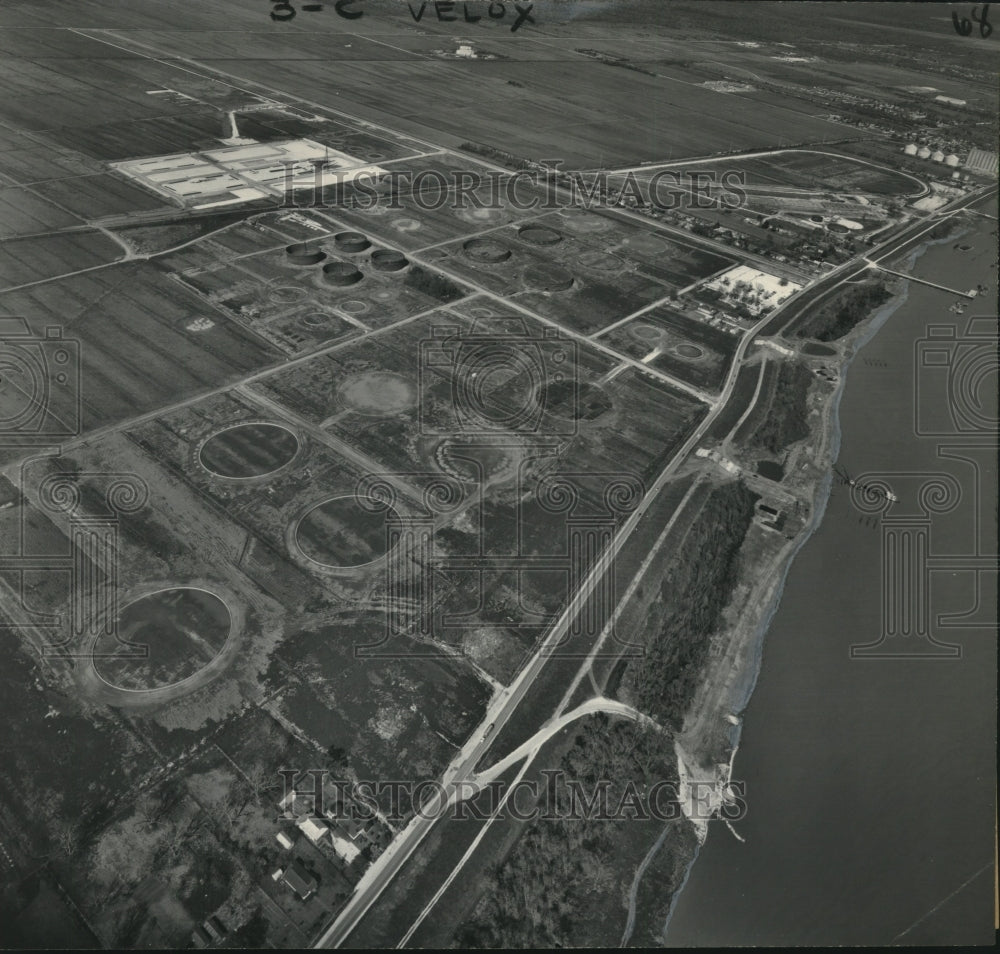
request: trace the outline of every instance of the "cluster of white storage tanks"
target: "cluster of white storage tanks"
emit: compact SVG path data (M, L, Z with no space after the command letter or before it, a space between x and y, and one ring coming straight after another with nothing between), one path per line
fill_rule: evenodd
M953 167L957 167L960 163L959 157L955 154L950 154L946 156L942 151L937 150L932 153L927 145L918 147L916 143L910 143L903 150L906 155L915 156L922 159L929 159L934 162L943 163L948 166Z

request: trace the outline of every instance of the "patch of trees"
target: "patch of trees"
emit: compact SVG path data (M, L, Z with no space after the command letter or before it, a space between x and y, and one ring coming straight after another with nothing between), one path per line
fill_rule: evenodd
M267 946L267 939L269 924L261 906L258 905L249 920L226 938L220 947L231 949L259 949Z
M469 922L456 934L456 945L464 949L491 948L519 949L578 946L592 940L573 931L578 924L582 927L595 901L595 892L621 891L623 871L619 870L623 826L636 824L635 819L601 819L583 808L580 792L588 803L598 783L607 785L607 803L612 815L629 790L639 791L659 780L677 783L676 761L670 736L627 720L612 721L600 713L585 722L560 764L561 773L552 777L554 786L549 803L558 807L554 818L538 818L529 824L505 860L492 866L485 876L481 898ZM657 809L662 809L666 798L657 799ZM571 792L565 780L580 786Z
M809 370L799 363L783 362L779 369L773 396L767 413L755 431L751 439L752 446L777 455L791 444L808 436L809 432L807 424L808 412L807 397L813 377Z
M615 66L632 70L650 76L657 77L657 73L634 63L627 58L593 49L579 48L575 51L598 60L606 65Z
M943 220L936 225L928 234L931 239L935 240L944 238L956 234L960 231L960 226L949 220Z
M452 281L446 277L430 271L419 266L412 265L404 280L404 284L417 291L421 292L438 301L448 303L464 296L464 291Z
M850 331L872 311L892 296L883 282L868 282L851 288L834 302L823 307L805 324L800 332L800 336L812 337L820 341L831 341L841 338Z
M516 169L524 169L532 167L532 163L528 160L488 145L468 141L461 143L459 148L464 151L484 157Z
M708 498L698 518L692 525L680 546L661 586L661 594L667 611L659 630L647 645L645 655L633 661L628 674L637 707L670 729L678 730L691 703L709 653L711 636L718 627L737 579L739 551L752 519L757 496L740 481L718 486Z

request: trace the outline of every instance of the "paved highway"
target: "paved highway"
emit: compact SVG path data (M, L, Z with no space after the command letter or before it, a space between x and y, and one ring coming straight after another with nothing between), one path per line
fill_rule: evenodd
M781 319L782 328L845 283L868 271L870 267L865 258L875 261L898 253L936 227L940 221L989 194L988 189L953 202L928 218L902 228L896 235L866 254L843 265L788 299L780 308L758 321L740 341L723 390L707 415L661 472L641 503L625 521L613 541L608 559L600 560L512 684L492 701L480 726L461 749L440 780L447 791L463 784L468 790L476 777L475 767L486 753L499 730L509 719L548 660L553 649L560 645L573 618L582 608L630 535L634 531L647 507L697 444L731 397L739 371L754 340L765 328ZM345 941L382 892L417 849L439 818L432 814L428 818L415 817L384 853L369 869L336 919L316 940L314 947L337 947Z

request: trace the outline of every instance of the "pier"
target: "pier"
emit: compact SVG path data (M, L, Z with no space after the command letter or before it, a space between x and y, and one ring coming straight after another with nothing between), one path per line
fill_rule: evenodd
M877 269L894 276L899 277L931 287L957 296L966 298L970 300L976 298L976 291L962 291L950 288L946 286L908 274L896 271L888 268L866 258L870 269Z

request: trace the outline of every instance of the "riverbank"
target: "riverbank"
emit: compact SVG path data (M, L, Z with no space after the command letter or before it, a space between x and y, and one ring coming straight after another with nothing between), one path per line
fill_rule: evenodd
M791 576L802 576L792 572L793 566L798 569L799 561L794 559L810 539L818 539L817 532L824 522L830 500L835 489L830 468L840 455L843 433L841 426L841 405L845 395L848 371L862 349L867 347L893 316L903 311L910 315L914 310L913 299L919 299L914 307L921 309L942 307L940 312L944 314L948 297L927 289L928 294L937 294L937 299L926 299L923 290L918 295L907 282L900 293L876 311L864 325L851 334L854 338L837 344L846 344L837 386L827 401L826 414L829 436L824 477L816 485L812 519L796 541L781 558L782 565L776 571L779 578L762 584L755 620L746 620L743 629L743 649L740 679L734 679L728 674L721 674L730 691L716 710L716 719L722 719L727 711L741 713L752 695L757 706L756 688L760 676L765 637L777 617L787 615L784 610L778 612L786 594L786 585ZM742 927L736 920L721 929L706 929L706 910L727 911L726 899L738 890L746 890L748 885L745 879L738 882L730 878L723 891L715 891L710 878L701 871L703 865L695 866L692 859L684 887L673 900L664 933L669 943L698 944L723 943L757 944L766 943L784 943L789 935L781 934L780 917L771 931L763 930L758 936L744 932L745 924L753 921L753 914L749 911ZM803 699L802 693L815 691L823 682L822 668L803 650L812 636L808 630L787 635L795 640L793 654L800 664L798 671L794 666L783 666L782 675L788 684L783 684L782 705L769 713L770 723L762 728L758 723L758 739L797 735L795 720L803 706L809 713L818 712L817 721L827 724L829 720L823 717L823 703L817 704L814 698ZM853 621L843 609L855 600L861 602L858 590L879 589L864 584L860 561L854 566L851 560L841 560L841 551L846 550L845 541L838 538L819 560L823 582L837 583L842 589L840 611L843 621L839 628L834 620L820 627L814 626L817 600L808 596L816 593L815 582L805 581L805 593L798 593L803 584L796 581L797 602L800 610L796 618L796 625L805 625L813 630L822 630L823 636L842 635L838 630L850 629ZM804 765L783 762L775 757L766 758L766 781L760 781L758 785L784 786L786 790L778 800L784 805L794 804L788 790L795 790L805 770ZM829 709L855 709L854 716L863 715L861 698L853 707L849 696L851 679L861 675L856 668L864 663L848 662L849 668L843 674L845 685L840 697L830 696ZM710 854L717 858L724 856L731 869L735 858L739 863L741 847L720 835L710 841L700 854ZM836 768L838 746L828 746L832 751L823 752L825 739L821 734L812 736L810 741L814 751L810 761L810 770L821 772L825 757ZM774 852L758 846L755 876L760 880L767 881L777 863ZM924 243L908 255L908 268L933 247L956 243L957 236L954 232L946 238ZM754 826L758 839L782 838L780 827L789 816L787 810L781 820L771 817L772 830ZM849 933L843 936L823 935L810 932L808 925L801 925L802 937L809 936L816 943L848 943ZM895 427L894 434L898 435L902 424L909 423L912 432L912 407L907 407L909 421L882 419L882 415L874 415L881 427ZM730 726L728 734L733 749L739 745L744 725ZM947 269L949 274L954 268L948 264L949 255L945 254L940 263L936 257L931 270ZM750 813L754 813L760 796L750 789L747 794ZM706 735L686 739L688 750L695 750L700 741L705 746ZM902 352L909 363L912 352L911 332L906 338L908 347ZM809 808L799 805L794 813L804 819L810 817ZM838 503L837 519L845 522L850 514ZM800 856L805 848L788 845L783 848L790 858L797 849ZM800 858L797 865L801 873L813 867L809 862ZM693 880L700 883L694 888L698 898L692 901L687 896ZM877 369L868 368L867 363L859 365L866 378ZM892 382L882 377L878 387L887 391ZM966 224L966 230L974 230L982 238L981 232L991 226L981 226L977 229ZM845 647L843 653L837 657L835 665L839 667L847 655ZM820 644L818 654L829 654L830 646ZM703 751L713 760L719 755L709 747ZM720 862L716 861L712 873L713 877L719 877ZM738 778L744 765L742 751L737 767ZM864 543L870 552L872 541L869 533ZM907 775L901 771L897 780L901 784ZM858 417L853 405L849 417ZM677 912L684 908L684 916L678 920ZM723 848L717 847L718 838L725 842ZM772 652L769 634L768 638L769 658ZM863 391L866 385L863 380L858 387ZM865 593L866 610L870 594ZM877 544L872 555L878 556ZM754 754L761 748L758 741ZM841 828L850 827L846 820ZM808 552L813 553L816 547L810 547ZM747 849L744 854L751 854L753 850ZM784 647L773 649L780 653ZM873 417L869 409L867 418Z
M812 515L803 531L776 556L769 571L761 575L756 594L745 606L735 637L737 650L726 655L705 680L705 689L692 709L682 734L681 763L699 763L702 774L718 765L725 752L720 752L718 738L707 729L712 715L717 723L728 715L734 724L727 724L730 764L735 760L743 728L741 716L754 692L760 674L766 635L780 607L788 578L796 557L822 524L834 484L832 466L839 457L842 437L840 411L850 368L861 351L908 301L910 283L903 282L898 292L846 338L838 342L842 355L837 384L824 403L820 447L816 448L815 462L821 472L812 501ZM682 886L672 899L664 928L664 937L668 935L672 918L690 878L701 847L690 860ZM908 255L908 270L928 249L955 242L961 232L957 229L947 237L923 243ZM709 825L702 821L702 843ZM738 943L757 943L751 938L745 938ZM692 937L685 943L700 943Z

